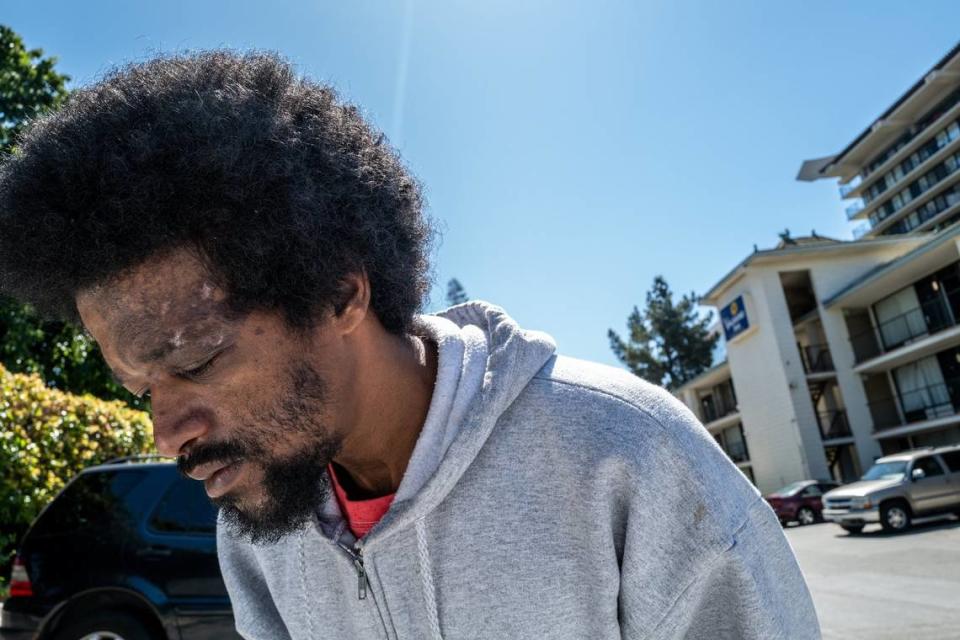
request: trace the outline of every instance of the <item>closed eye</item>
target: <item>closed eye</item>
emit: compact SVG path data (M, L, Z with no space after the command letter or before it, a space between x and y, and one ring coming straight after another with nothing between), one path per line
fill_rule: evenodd
M222 350L200 365L191 369L183 370L178 373L181 377L187 378L192 380L201 379L210 372L213 366L219 358L226 350Z

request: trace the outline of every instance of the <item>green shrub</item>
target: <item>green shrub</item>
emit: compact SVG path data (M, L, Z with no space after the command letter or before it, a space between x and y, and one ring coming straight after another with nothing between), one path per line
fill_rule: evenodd
M152 427L148 414L130 408L121 401L105 401L88 394L79 396L48 388L38 376L11 373L0 365L0 570L0 576L7 577L15 546L31 522L73 476L84 468L117 457L151 452L153 448Z

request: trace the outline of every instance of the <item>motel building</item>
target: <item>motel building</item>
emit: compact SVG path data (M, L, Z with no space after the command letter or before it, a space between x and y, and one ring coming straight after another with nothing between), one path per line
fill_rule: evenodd
M841 197L848 200L847 219L860 222L849 241L815 235L793 238L785 234L776 247L752 252L703 295L703 304L719 309L726 358L676 391L737 465L765 493L801 479L833 479L845 483L856 479L881 455L926 446L960 443L960 45L956 46L840 153L802 163L798 180L838 179Z

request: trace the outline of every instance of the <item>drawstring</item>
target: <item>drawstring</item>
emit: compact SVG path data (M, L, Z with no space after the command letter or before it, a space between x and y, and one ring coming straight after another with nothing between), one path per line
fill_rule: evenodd
M419 555L419 562L423 594L426 605L432 640L443 640L439 624L435 594L435 590L429 553L427 545L424 518L415 521L415 525Z

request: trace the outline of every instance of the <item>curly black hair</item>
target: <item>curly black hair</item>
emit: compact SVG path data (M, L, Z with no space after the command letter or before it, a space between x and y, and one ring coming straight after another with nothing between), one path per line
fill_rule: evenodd
M77 322L75 295L86 287L111 281L154 255L184 247L195 250L209 268L211 278L226 291L231 311L240 314L256 309L281 312L291 327L309 328L322 312L335 311L345 302L344 275L363 272L370 280L372 309L388 332L407 333L430 288L428 254L434 230L423 212L422 189L378 131L365 122L357 108L341 101L331 87L297 76L289 63L274 53L219 50L163 56L114 70L97 83L74 92L61 109L32 123L0 167L0 290L33 305L43 314Z

